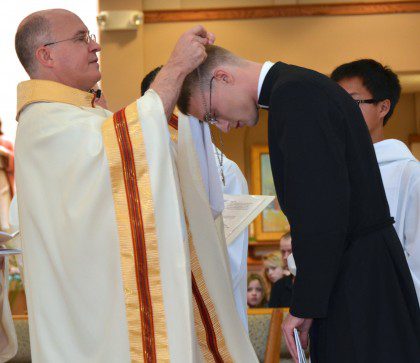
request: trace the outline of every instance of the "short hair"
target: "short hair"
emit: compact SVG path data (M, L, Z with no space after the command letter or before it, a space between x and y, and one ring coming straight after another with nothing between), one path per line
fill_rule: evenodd
M31 75L36 70L35 53L38 47L43 44L50 32L50 22L44 15L38 14L33 14L24 20L18 28L15 37L15 49L18 57L22 65L28 74Z
M160 70L162 69L163 65L157 67L148 73L143 79L141 83L141 95L142 97L145 93L150 87Z
M263 307L267 304L267 300L268 294L266 282L262 276L256 273L252 273L248 276L247 281L247 288L248 288L251 281L255 281L255 280L259 281L260 284L262 289L262 299L261 303L257 306L254 307Z
M188 114L192 92L202 84L209 84L212 72L215 68L221 65L231 64L238 65L244 60L229 51L221 47L214 45L207 45L205 46L207 57L203 63L198 67L199 71L196 69L186 76L182 86L177 104L179 110L184 114ZM201 75L199 80L198 71Z
M384 66L380 63L372 59L362 59L344 64L338 67L332 72L331 77L334 81L338 82L344 79L357 77L361 79L364 86L372 95L374 99L379 100L389 99L391 104L389 112L384 118L383 124L385 125L393 113L395 107L399 100L401 92L401 86L398 77L388 66Z

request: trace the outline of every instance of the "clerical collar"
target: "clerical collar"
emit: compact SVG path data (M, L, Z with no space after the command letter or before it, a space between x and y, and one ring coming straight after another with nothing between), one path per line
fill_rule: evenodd
M263 83L269 71L274 64L274 63L270 61L266 61L263 65L261 70L260 73L258 84L258 92L257 96L259 100L260 96L260 95ZM257 105L261 108L267 108L267 106L261 105Z
M17 89L17 114L16 119L18 120L20 113L29 105L36 102L53 102L64 103L80 107L94 107L95 94L91 93L67 86L57 82L45 80L30 80L19 83Z
M281 62L277 62L270 67L264 79L259 96L258 103L258 107L267 109L269 108L271 92L274 85L278 78L279 73L287 67L287 64Z

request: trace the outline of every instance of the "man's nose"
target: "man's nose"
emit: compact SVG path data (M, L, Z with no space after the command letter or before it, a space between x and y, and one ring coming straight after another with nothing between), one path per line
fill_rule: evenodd
M94 40L91 40L89 44L90 50L91 51L95 52L99 52L101 51L101 47L99 43Z

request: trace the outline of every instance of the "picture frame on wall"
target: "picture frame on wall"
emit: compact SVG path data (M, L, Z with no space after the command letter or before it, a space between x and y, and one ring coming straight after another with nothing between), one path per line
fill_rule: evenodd
M252 194L261 195L269 195L276 196L276 194L270 163L268 145L251 145L251 180ZM284 213L281 210L277 198L255 219L253 226L254 234L256 241L268 241L279 240L283 234L287 233L290 229L290 226Z

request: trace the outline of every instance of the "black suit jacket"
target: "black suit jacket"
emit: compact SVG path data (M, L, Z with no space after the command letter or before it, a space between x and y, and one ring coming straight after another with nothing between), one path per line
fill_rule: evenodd
M320 318L327 316L330 299L339 274L342 270L342 260L344 252L351 241L358 237L392 224L388 206L370 135L358 105L341 87L327 77L314 71L278 62L272 67L264 80L258 104L269 109L268 134L271 166L279 202L291 225L292 245L298 272L294 284L291 311L294 316Z

